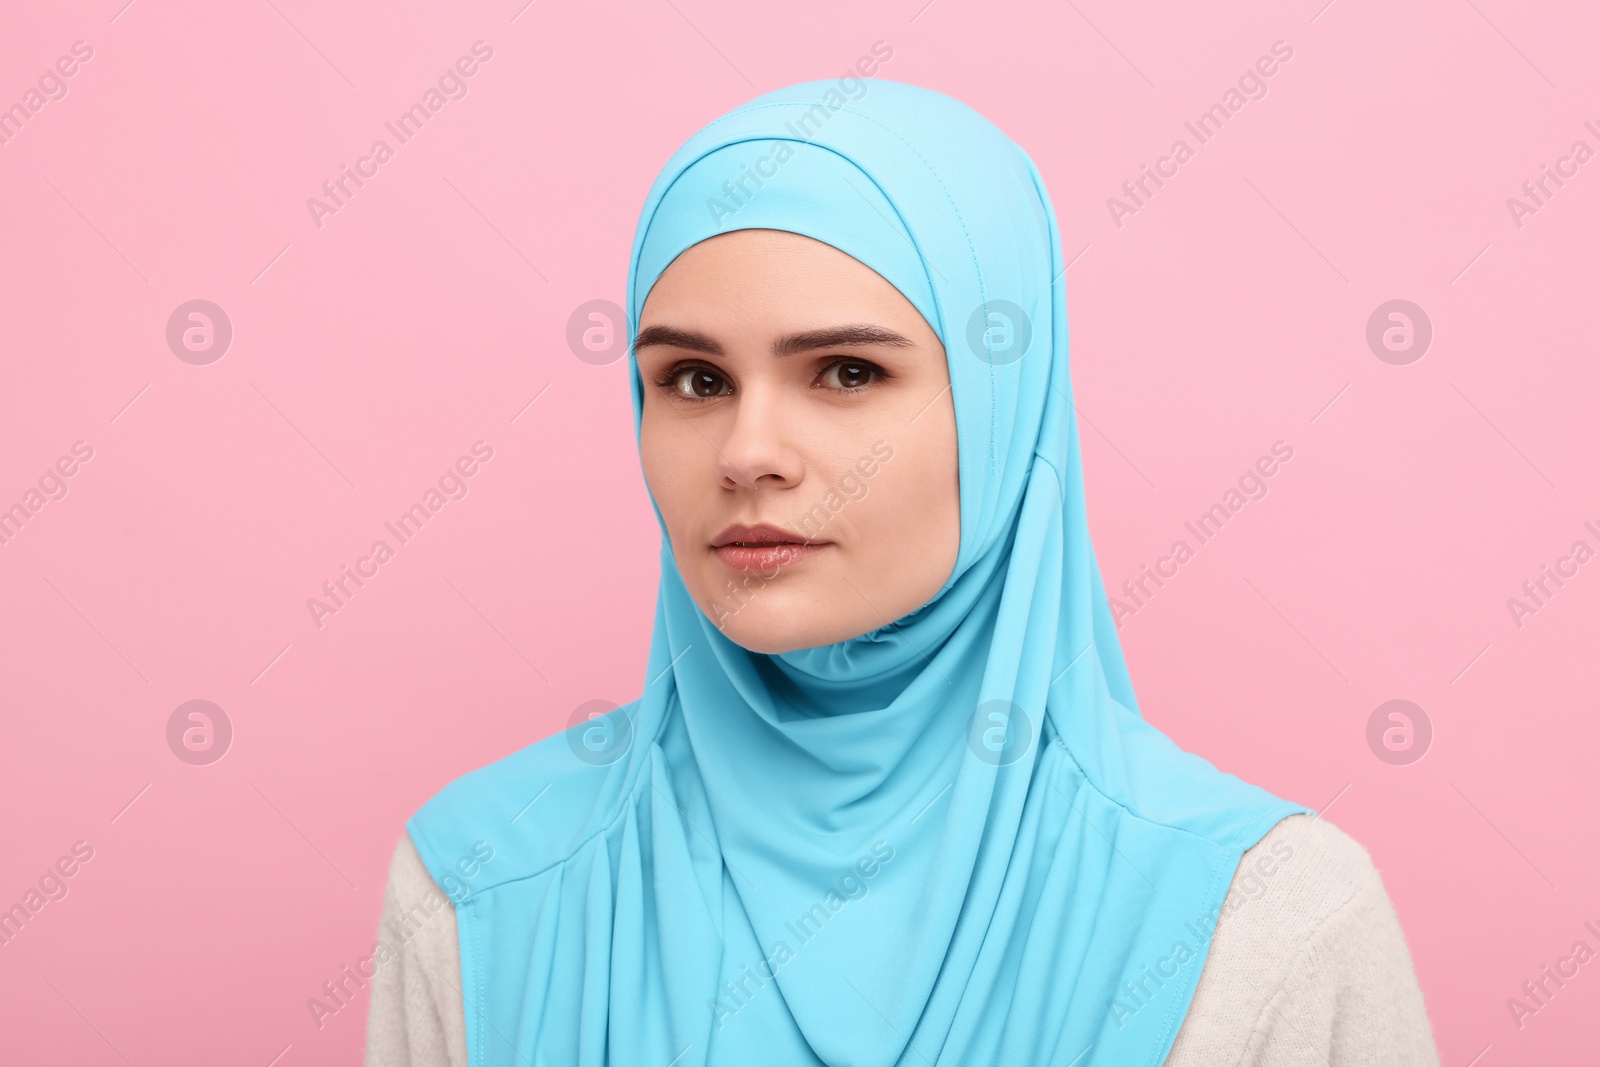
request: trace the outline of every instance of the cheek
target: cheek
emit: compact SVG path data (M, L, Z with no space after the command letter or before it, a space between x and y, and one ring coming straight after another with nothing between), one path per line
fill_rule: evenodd
M692 501L690 485L694 478L691 456L687 454L681 435L661 426L647 412L641 424L640 449L642 470L649 490L659 507L671 533L681 524L686 509Z
M862 500L850 508L858 510L858 522L866 541L881 558L914 559L931 564L948 556L953 559L959 536L959 496L955 474L955 457L928 443L908 443L896 447L893 457L880 467L875 477L864 479L868 490Z
M909 449L904 457L897 453L896 460L904 458L909 461L903 471L912 499L906 502L906 514L916 523L920 557L938 583L943 583L960 552L960 527L959 457L952 412L948 425Z
M670 413L659 422L652 418L647 407L638 436L638 448L645 481L667 525L667 535L676 543L694 523L716 483L715 456L687 423Z

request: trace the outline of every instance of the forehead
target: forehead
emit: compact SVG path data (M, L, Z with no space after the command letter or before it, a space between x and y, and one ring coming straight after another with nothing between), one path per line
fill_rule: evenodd
M908 298L875 270L831 244L800 234L776 229L750 228L719 234L692 245L673 260L651 286L641 311L641 327L663 322L685 327L808 328L843 322L870 321L889 322L918 341L937 343L937 336Z

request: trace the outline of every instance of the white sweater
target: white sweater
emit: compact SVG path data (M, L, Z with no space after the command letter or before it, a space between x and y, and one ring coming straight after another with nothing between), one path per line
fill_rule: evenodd
M1288 1067L1439 1067L1438 1055L1404 935L1379 874L1364 847L1317 815L1297 814L1283 819L1243 856L1217 924L1190 1008L1165 1062L1166 1067L1207 1067L1218 1064ZM394 852L383 907L382 930L393 948L393 930L406 931L396 956L378 967L370 982L366 1067L466 1067L464 1015L455 911L428 873L409 837L403 835Z

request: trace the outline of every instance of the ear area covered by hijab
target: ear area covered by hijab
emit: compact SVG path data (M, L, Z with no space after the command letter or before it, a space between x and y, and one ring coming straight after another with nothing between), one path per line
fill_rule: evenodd
M1305 810L1184 751L1141 717L1089 535L1071 379L1062 244L1054 209L1034 161L993 123L952 96L898 81L868 80L842 105L833 81L804 82L761 95L701 128L666 162L644 201L630 258L625 305L632 331L655 279L689 246L737 228L785 229L835 246L884 276L917 308L946 347L957 428L961 535L956 564L942 589L918 610L845 642L770 656L729 640L686 591L662 523L661 575L649 655L637 699L456 779L413 815L407 830L439 880L480 840L495 847L457 902L471 1064L823 1064L856 1067L927 1064L1159 1065L1187 1010L1238 858L1284 816ZM629 355L636 431L641 428L644 381Z

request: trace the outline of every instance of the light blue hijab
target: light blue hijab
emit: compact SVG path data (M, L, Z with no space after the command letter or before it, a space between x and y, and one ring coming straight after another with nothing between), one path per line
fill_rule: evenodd
M904 82L805 82L762 95L702 128L669 159L644 201L626 287L632 331L654 281L683 250L739 227L787 230L836 246L888 279L916 306L946 347L959 441L960 550L949 580L925 606L870 633L833 645L775 655L752 653L728 639L685 591L663 528L659 600L642 695L602 718L557 734L452 782L407 823L429 870L456 900L470 1064L592 1067L1022 1065L1153 1067L1163 1061L1190 1004L1214 925L1242 853L1285 815L1306 811L1181 750L1140 716L1089 537L1071 381L1061 236L1045 185L1029 156L983 116L951 97ZM630 357L636 432L644 386Z

